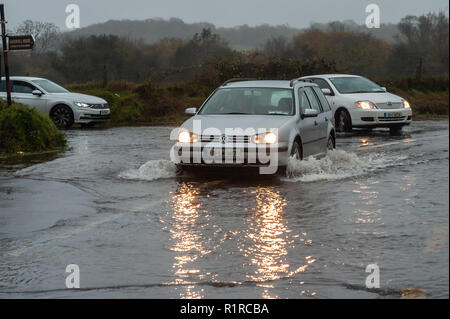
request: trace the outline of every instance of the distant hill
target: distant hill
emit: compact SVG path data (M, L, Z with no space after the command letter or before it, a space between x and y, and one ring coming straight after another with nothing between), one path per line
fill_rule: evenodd
M229 28L221 27L217 27L213 24L205 22L195 23L186 23L180 19L174 18L167 20L156 18L155 19L139 20L110 20L106 22L91 25L68 33L73 36L81 36L110 34L128 38L130 40L141 40L147 43L153 43L163 38L175 38L188 39L192 38L195 33L200 33L203 28L210 28L212 32L221 36L232 47L236 49L243 50L261 48L268 39L282 36L289 38L303 31L303 29L294 28L287 25L272 26L267 24L252 27L247 25L243 25ZM332 22L328 24L313 24L312 27L328 31L368 32L379 38L392 42L396 40L394 37L397 32L397 28L395 24L384 25L379 29L368 29L364 26L359 25L352 21L347 21L343 22Z

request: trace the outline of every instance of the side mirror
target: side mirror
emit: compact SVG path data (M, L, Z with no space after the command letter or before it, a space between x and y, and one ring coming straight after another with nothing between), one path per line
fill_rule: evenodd
M305 109L302 115L305 118L313 117L317 117L319 115L319 111L315 109Z
M331 90L327 88L322 88L321 90L324 95L332 95Z
M381 89L385 92L387 92L387 88L385 87L381 87Z
M196 114L197 112L197 108L188 108L185 110L185 114L187 115L191 115L191 116Z
M32 93L34 95L40 96L44 94L39 90L33 90Z

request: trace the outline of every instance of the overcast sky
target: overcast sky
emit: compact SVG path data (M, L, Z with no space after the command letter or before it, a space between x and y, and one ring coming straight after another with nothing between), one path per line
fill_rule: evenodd
M218 26L224 26L228 27L245 24L252 26L267 23L273 25L285 24L300 28L309 26L313 22L327 22L335 20L353 20L358 23L364 23L366 16L365 9L368 4L373 3L379 5L381 12L381 23L397 22L403 17L409 14L416 15L443 10L448 15L448 0L356 0L0 0L0 3L5 3L6 18L8 22L8 28L12 29L24 20L28 19L55 23L62 30L68 30L65 26L66 15L65 10L67 5L73 3L79 5L81 27L100 22L104 22L111 19L145 19L158 17L167 19L171 17L180 18L186 22L210 22Z

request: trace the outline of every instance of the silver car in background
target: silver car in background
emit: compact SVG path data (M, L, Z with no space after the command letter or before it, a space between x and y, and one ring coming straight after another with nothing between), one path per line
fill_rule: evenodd
M55 83L47 79L34 77L19 77L15 76L10 78L11 84L11 97L13 102L24 104L34 108L39 111L49 115L56 125L60 128L70 128L73 123L78 123L84 126L91 126L99 122L109 121L110 115L110 109L108 103L103 99L93 96L71 92ZM5 79L2 77L0 85L0 98L6 99L6 90Z
M328 149L335 148L335 134L331 109L322 91L316 84L295 79L291 81L263 81L240 79L233 79L226 82L212 93L199 109L189 108L185 112L193 116L182 124L170 137L176 141L171 154L172 160L182 169L197 167L260 167L277 166L269 174L284 170L291 156L300 159L310 156L324 156ZM263 160L258 156L270 153L275 156Z

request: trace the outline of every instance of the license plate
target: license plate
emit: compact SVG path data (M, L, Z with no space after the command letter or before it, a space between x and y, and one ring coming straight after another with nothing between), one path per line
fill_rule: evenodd
M220 155L225 155L223 156L227 159L237 158L236 157L237 152L236 149L227 149L227 150L215 148L209 148L205 147L203 150L203 158L207 158L215 160L213 161L215 162L219 162L219 164L222 160L222 156ZM224 153L224 154L221 153L225 152Z
M402 117L402 113L400 112L386 112L388 113L384 113L384 117L386 118L387 116L387 118L396 117Z
M100 110L100 115L104 115L109 114L110 111L108 110Z

